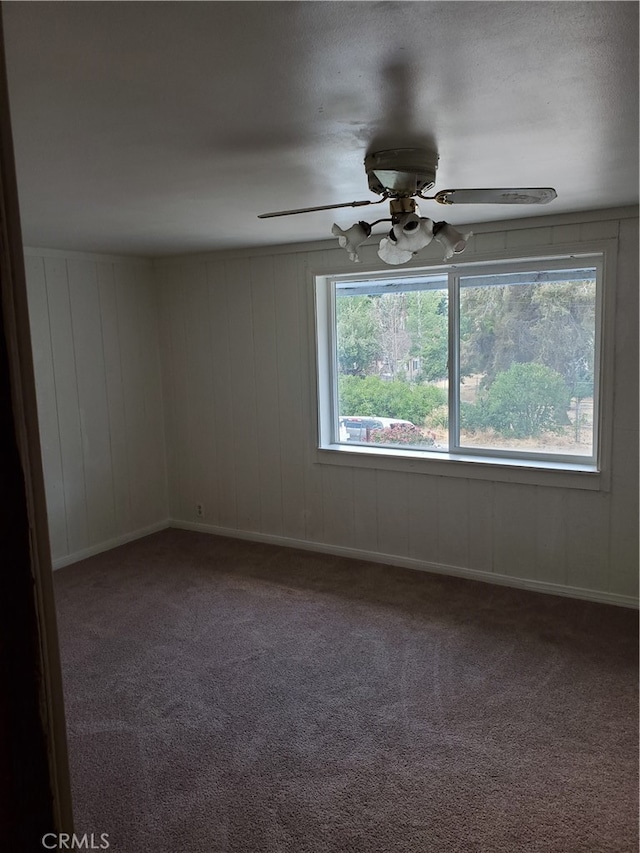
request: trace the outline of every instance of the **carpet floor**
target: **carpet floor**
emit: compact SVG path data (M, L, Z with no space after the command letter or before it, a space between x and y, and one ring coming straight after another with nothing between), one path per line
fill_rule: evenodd
M110 853L547 853L631 853L638 848L638 614L634 611L313 553L169 529L55 572L55 581L77 833L109 833Z

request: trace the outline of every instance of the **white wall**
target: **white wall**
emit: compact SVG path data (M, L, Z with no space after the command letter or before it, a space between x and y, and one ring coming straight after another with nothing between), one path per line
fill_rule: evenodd
M50 537L54 566L59 566L164 525L168 515L158 325L158 299L150 262L42 250L26 249L25 260Z
M343 264L344 250L318 248L220 254L156 262L157 280L161 290L161 335L171 517L181 525L379 559L460 574L630 604L638 595L637 529L638 517L637 464L638 435L637 322L638 310L638 220L627 213L620 219L594 212L576 217L556 217L480 228L465 256L521 246L560 246L593 239L619 237L615 325L614 433L610 491L591 491L316 464L314 447L311 300L307 269ZM205 504L204 525L195 518L195 503Z

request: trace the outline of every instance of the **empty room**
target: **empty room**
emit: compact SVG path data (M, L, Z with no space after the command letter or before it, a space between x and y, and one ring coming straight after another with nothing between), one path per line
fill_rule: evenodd
M3 750L16 774L13 850L102 849L125 853L628 853L638 848L638 8L636 2L323 2L14 2L1 4L6 75L2 137L2 286L8 377L20 468L25 564L9 559L3 583L33 609L32 664L27 661L17 600L4 595L5 666L37 700L32 739L17 688L0 702L0 720L18 721Z

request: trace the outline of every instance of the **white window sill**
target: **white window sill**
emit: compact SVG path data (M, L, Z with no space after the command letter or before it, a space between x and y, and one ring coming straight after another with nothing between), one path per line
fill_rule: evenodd
M378 448L374 451L366 445L331 444L317 449L315 461L320 464L328 464L359 468L386 470L442 476L489 480L499 482L516 483L593 490L608 490L608 478L594 466L568 462L509 457L492 457L467 454L456 454L439 451L417 451L389 448Z

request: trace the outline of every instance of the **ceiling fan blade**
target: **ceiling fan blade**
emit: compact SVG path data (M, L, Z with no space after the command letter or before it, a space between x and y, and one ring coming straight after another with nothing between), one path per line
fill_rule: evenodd
M439 191L435 196L435 200L442 204L545 204L558 197L554 188L498 188L476 189L455 189Z
M309 212L349 207L357 207L378 204L387 199L383 198L375 201L368 200L362 201L356 201L348 203L328 205L281 211L262 214L258 215L258 218L270 218L280 216L292 215Z

